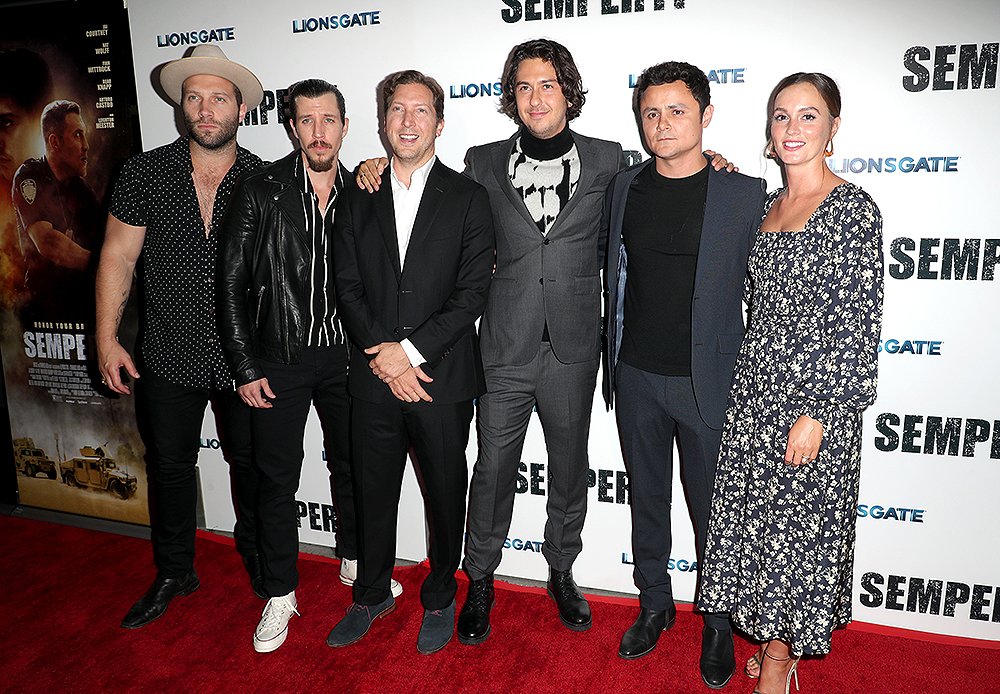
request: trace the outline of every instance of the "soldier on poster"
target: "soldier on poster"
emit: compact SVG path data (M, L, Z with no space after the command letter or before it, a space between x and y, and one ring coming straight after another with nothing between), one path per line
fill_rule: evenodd
M99 201L86 181L89 147L87 128L78 103L59 99L47 105L42 113L41 128L45 144L45 155L38 159L29 159L18 170L14 178L12 195L17 214L17 226L24 267L24 288L28 293L28 302L23 315L26 322L37 320L90 322L93 309L92 251L97 240Z

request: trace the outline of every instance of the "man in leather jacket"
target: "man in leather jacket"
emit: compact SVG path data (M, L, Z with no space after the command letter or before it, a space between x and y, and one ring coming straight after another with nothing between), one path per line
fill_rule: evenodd
M240 179L223 220L218 271L218 309L223 346L241 398L252 408L255 459L262 473L258 513L263 587L270 598L253 638L257 652L271 652L285 641L288 621L296 611L298 533L296 496L302 464L304 429L311 405L315 400L323 425L337 519L337 553L342 558L341 579L350 584L356 572L357 537L349 452L348 349L336 306L330 234L338 195L348 174L337 158L348 127L342 95L336 87L322 80L310 79L291 86L288 100L291 129L301 149Z

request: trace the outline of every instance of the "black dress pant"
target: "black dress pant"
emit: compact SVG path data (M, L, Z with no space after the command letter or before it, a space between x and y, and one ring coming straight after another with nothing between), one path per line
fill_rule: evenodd
M359 515L359 572L354 587L354 602L363 605L374 605L386 600L390 593L390 581L395 558L398 505L408 449L412 444L425 497L425 506L430 528L430 572L422 585L421 600L426 610L444 609L454 600L457 589L455 574L462 554L468 473L466 453L473 410L472 400L452 404L408 403L397 400L377 404L354 399L352 414L352 427L356 499Z
M206 405L211 401L224 456L230 464L237 520L234 532L237 551L244 557L258 554L256 528L256 502L259 480L251 458L251 412L234 391L222 391L178 385L147 371L137 383L148 424L147 444L152 497L151 515L154 557L161 578L182 578L194 567L197 491L196 466Z
M261 367L276 398L270 400L271 408L253 408L253 423L255 458L261 474L260 497L258 511L262 574L265 591L272 596L286 595L298 586L298 512L295 497L299 484L304 455L303 440L308 415L313 402L317 405L324 432L324 442L336 514L337 556L349 559L357 559L357 533L350 456L350 405L347 390L348 351L345 344L319 348L304 347L298 364L283 364L260 360Z
M664 610L673 605L672 587L667 567L672 545L671 523L673 446L676 435L681 456L681 476L695 531L697 558L700 566L703 557L722 430L711 429L700 417L690 376L666 376L650 373L619 362L616 374L616 387L618 423L623 453L630 480L633 529L634 580L640 591L640 606L652 610ZM705 625L717 629L730 629L728 614L703 614Z

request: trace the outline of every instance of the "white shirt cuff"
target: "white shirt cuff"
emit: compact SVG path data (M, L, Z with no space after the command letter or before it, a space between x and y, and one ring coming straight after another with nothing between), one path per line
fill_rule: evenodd
M412 367L417 367L426 361L417 349L408 338L401 341L401 345L410 362Z

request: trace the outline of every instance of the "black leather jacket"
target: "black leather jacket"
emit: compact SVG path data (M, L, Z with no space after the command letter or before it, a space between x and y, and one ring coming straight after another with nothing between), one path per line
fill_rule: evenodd
M301 191L294 178L295 163L300 154L296 151L280 160L244 175L236 185L221 225L217 287L217 308L224 353L238 387L265 377L257 358L284 364L298 363L306 337L306 324L309 314L309 292L311 268L311 240L306 236ZM352 180L346 169L341 166L343 181ZM332 262L328 287L334 286Z

